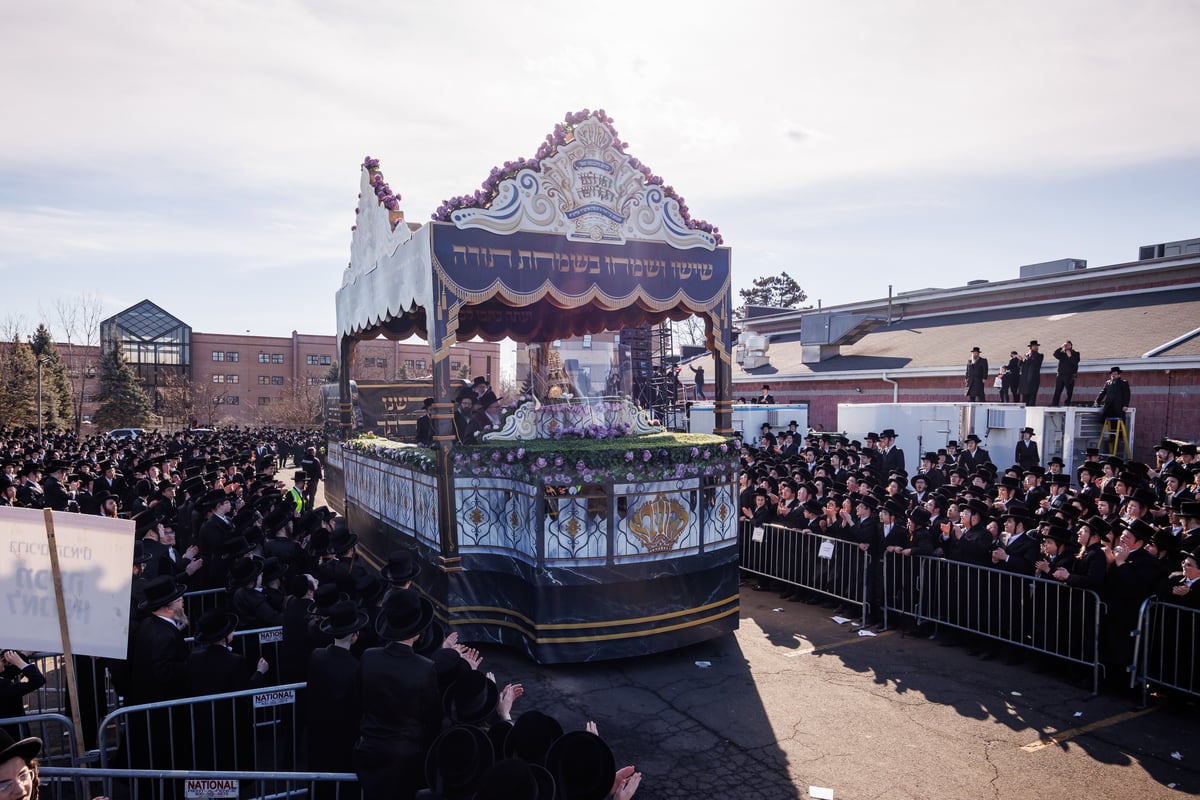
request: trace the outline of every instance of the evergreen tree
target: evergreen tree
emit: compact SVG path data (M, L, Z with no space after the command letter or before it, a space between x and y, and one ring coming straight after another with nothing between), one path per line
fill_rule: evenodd
M36 424L36 360L29 344L21 340L18 334L14 336L6 357L0 367L0 424L11 426L22 426Z
M40 324L30 340L30 345L36 362L46 358L42 368L42 402L43 428L69 430L73 419L73 396L65 365L60 357L47 328L44 324Z
M807 298L806 294L797 282L783 271L780 275L771 275L755 278L752 283L752 288L739 290L739 294L743 302L742 306L735 310L735 316L744 317L746 305L753 305L784 309L798 309Z
M98 429L104 431L120 427L138 427L146 425L150 420L152 410L151 401L142 386L139 377L126 361L120 339L114 336L111 347L101 358L98 393L99 407L93 420Z

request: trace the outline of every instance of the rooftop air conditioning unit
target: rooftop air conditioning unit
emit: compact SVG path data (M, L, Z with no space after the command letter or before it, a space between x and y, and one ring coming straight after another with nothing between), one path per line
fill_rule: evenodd
M735 353L735 359L739 365L748 370L764 366L770 363L767 354L769 347L769 340L767 336L746 332L739 335Z

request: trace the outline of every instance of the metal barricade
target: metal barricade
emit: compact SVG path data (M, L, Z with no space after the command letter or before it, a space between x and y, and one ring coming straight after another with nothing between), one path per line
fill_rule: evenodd
M31 736L40 739L43 743L43 748L38 758L40 763L74 767L77 763L77 741L74 726L68 717L57 713L42 713L18 717L0 718L0 728L4 729L16 740Z
M1098 692L1101 668L1100 627L1104 605L1097 592L1068 586L1062 582L928 556L907 556L886 552L883 567L885 617L890 625L893 615L907 615L918 623L931 622L1089 667L1092 671L1093 693Z
M807 591L861 607L860 616L865 619L870 609L870 583L872 579L872 558L856 543L834 537L777 525L754 526L751 522L743 522L740 531L741 568L751 573L792 585Z
M227 607L230 601L231 594L224 588L199 590L186 592L183 596L185 613L190 620L197 620L206 612Z
M1137 654L1135 675L1142 687L1142 703L1146 702L1150 684L1193 695L1200 695L1200 668L1197 664L1200 611L1178 605L1162 602L1153 597L1146 600L1140 608L1138 626L1136 630Z
M74 662L82 729L76 733L82 735L89 750L97 746L98 722L110 709L118 707L120 700L110 670L123 668L125 661L87 656L76 656ZM53 714L70 715L69 688L63 654L37 653L29 661L36 665L46 680L46 684L35 692L25 696L24 705L27 714Z
M103 729L117 732L118 741L115 749L101 748L101 768L244 771L286 767L291 765L300 739L294 712L297 695L307 684L297 683L124 707L109 714L103 722Z
M356 775L352 773L334 773L251 771L126 770L106 768L73 768L42 765L39 769L39 797L45 800L87 800L94 797L127 797L131 800L161 800L165 798L204 797L238 797L253 800L270 800L289 797L318 797L336 800L357 798Z

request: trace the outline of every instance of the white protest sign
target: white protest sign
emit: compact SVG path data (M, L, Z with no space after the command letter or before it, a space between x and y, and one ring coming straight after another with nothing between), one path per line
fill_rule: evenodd
M135 524L131 521L65 512L53 512L62 586L73 654L125 659L128 633ZM0 508L0 599L0 607L4 608L3 646L28 651L63 652L44 512L32 509Z

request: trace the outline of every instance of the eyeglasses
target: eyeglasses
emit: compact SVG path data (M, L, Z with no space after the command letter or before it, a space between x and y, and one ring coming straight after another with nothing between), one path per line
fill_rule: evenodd
M32 785L33 779L33 771L27 767L18 772L14 779L0 782L0 795L7 795L15 786L19 785L23 789L27 789Z

